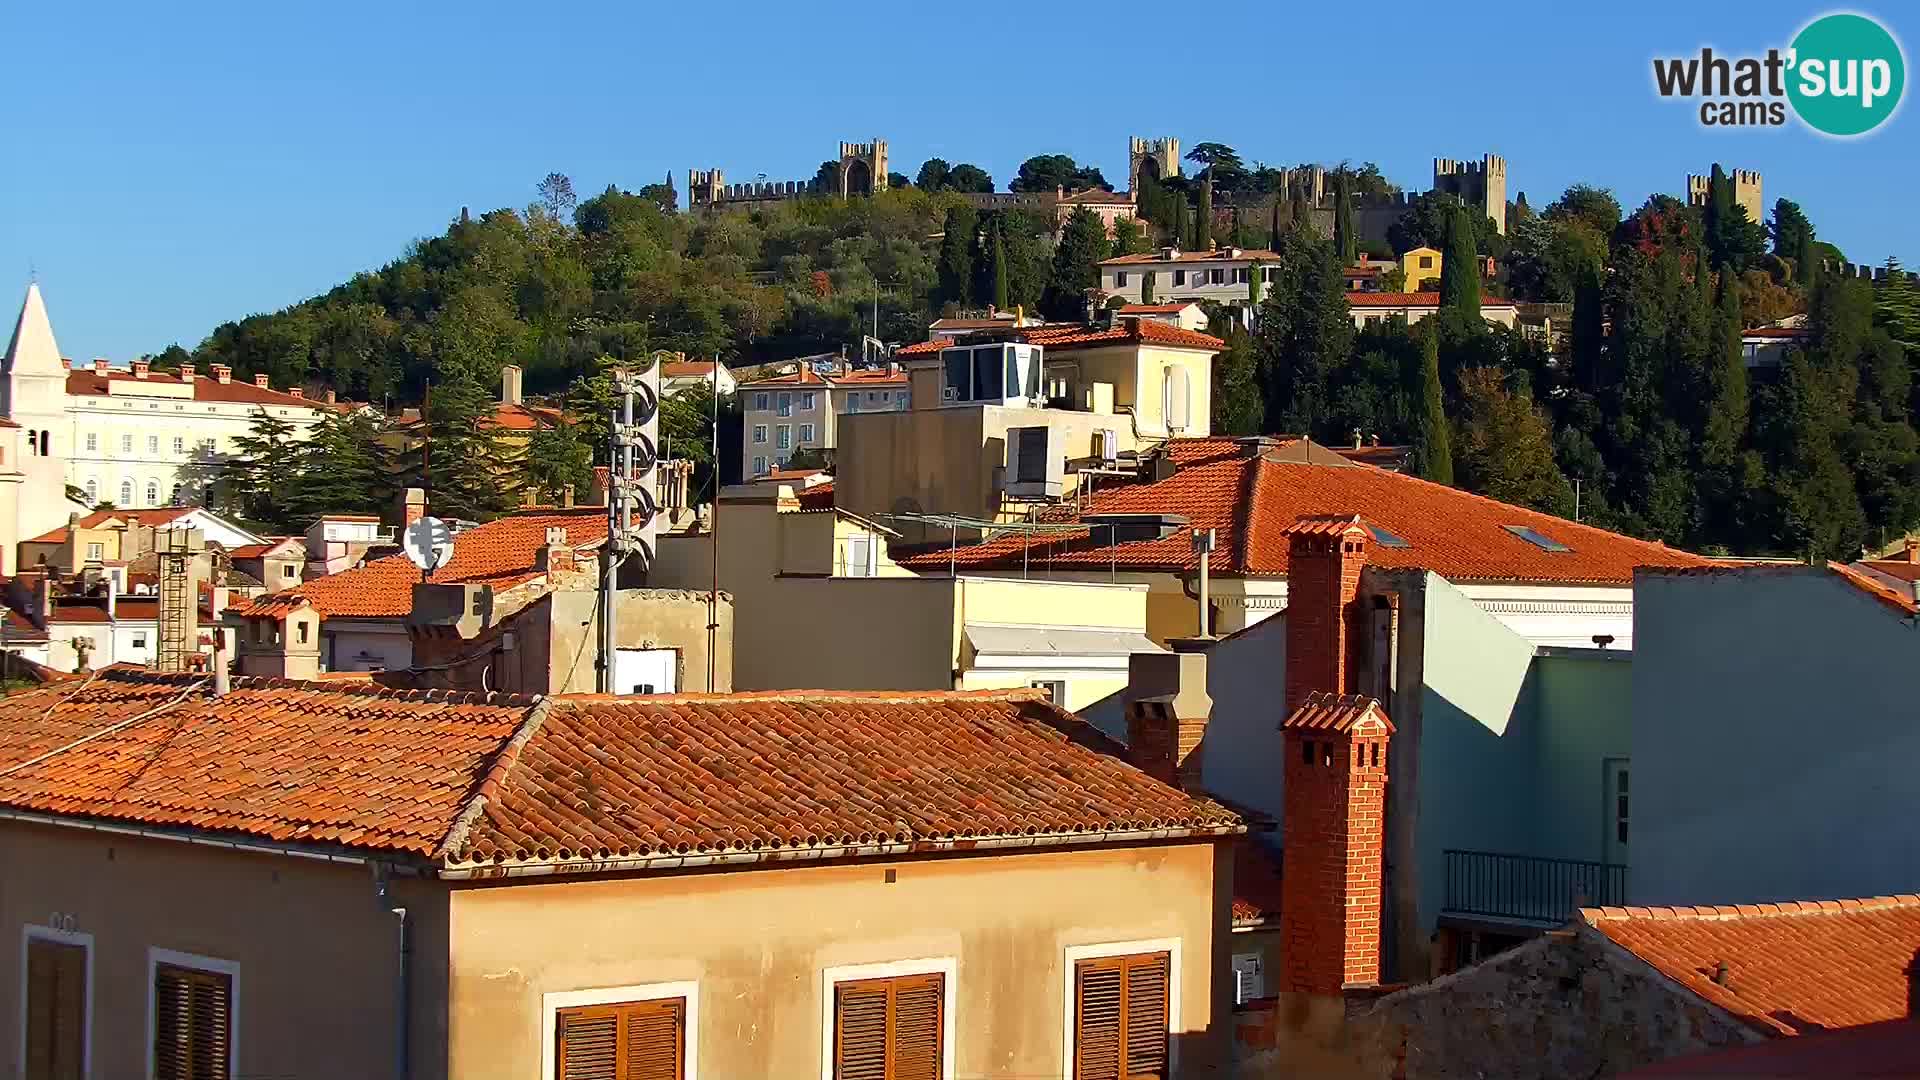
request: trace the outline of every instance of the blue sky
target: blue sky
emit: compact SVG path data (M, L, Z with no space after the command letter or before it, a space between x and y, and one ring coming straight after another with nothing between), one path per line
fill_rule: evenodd
M191 348L219 322L288 305L399 255L411 239L440 232L461 207L525 206L548 170L568 173L583 196L613 183L630 189L692 167L722 166L731 180L808 178L841 140L889 139L893 169L911 176L929 155L983 165L1002 187L1028 155L1065 152L1123 181L1129 134L1228 142L1250 161L1374 160L1402 186L1425 187L1434 157L1506 156L1511 187L1540 207L1575 180L1612 187L1630 207L1716 161L1763 172L1766 197L1799 200L1822 234L1856 260L1920 262L1915 108L1911 104L1872 137L1842 143L1788 128L1718 131L1700 128L1693 107L1653 96L1652 56L1765 50L1829 7L1777 3L1488 5L1472 14L1340 4L1082 5L878 5L847 9L750 3L513 5L476 1L456 6L413 3L15 5L4 33L8 160L0 172L0 299L9 314L36 267L65 353L120 361L179 342ZM1887 3L1857 8L1889 24L1913 58L1920 12Z

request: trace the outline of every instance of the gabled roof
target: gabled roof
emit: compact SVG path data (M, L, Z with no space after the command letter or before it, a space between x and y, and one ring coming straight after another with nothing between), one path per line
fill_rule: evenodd
M1145 304L1125 304L1116 310L1120 316L1177 314L1190 307L1198 306L1196 301L1176 301L1163 303Z
M73 525L86 529L109 528L134 525L158 528L172 523L195 512L200 507L186 506L137 509L98 510L82 517ZM70 526L61 526L24 542L33 543L64 543L70 536Z
M1920 563L1907 559L1875 559L1862 561L1858 565L1899 580L1911 583L1920 582Z
M1092 844L1237 833L1245 826L1227 809L1161 784L1118 758L1106 737L1031 691L910 693L791 691L762 694L637 698L570 696L542 699L443 691L392 691L366 683L236 679L231 693L215 700L193 679L108 669L86 684L57 686L0 699L0 809L88 821L122 822L220 837L401 855L438 863L449 876L624 869L981 847Z
M300 554L304 557L304 540L300 536L269 537L264 543L238 546L229 550L227 554L230 559L241 560L261 558L278 553L293 553L293 549L297 546Z
M691 361L667 361L661 365L661 374L663 378L704 378L712 375L717 361L709 360L693 360Z
M1378 700L1362 695L1340 695L1322 691L1312 693L1281 724L1282 730L1323 731L1339 734L1351 734L1359 730L1364 734L1393 733L1395 729Z
M1580 909L1579 919L1695 994L1768 1035L1793 1035L1823 1028L1849 1027L1908 1016L1910 968L1920 948L1920 895L1711 907L1616 907Z
M454 535L454 556L433 575L434 582L484 584L503 589L539 577L534 564L549 527L566 527L568 542L578 549L595 548L606 538L606 508L589 506L572 509L539 509L506 517ZM412 587L423 580L422 572L401 554L373 560L363 566L314 579L291 589L254 598L238 611L245 616L282 616L304 601L324 617L403 618L411 612Z
M990 339L1038 344L1053 352L1070 349L1142 344L1216 351L1225 347L1222 339L1155 320L1130 318L1111 328L1080 326L1047 326L1008 331L1004 334L989 332ZM934 355L947 348L967 344L966 339L958 342L941 339L901 346L895 350L895 357L908 357Z
M1079 518L1125 512L1186 515L1192 528L1216 529L1216 546L1209 565L1214 573L1284 577L1288 560L1287 529L1300 519L1328 515L1358 515L1373 529L1386 531L1406 545L1369 544L1369 565L1430 570L1448 579L1627 585L1637 566L1711 566L1710 560L1654 542L1639 540L1346 459L1306 440L1295 438L1256 440L1216 437L1171 440L1162 447L1173 467L1172 476L1095 491L1083 500ZM938 573L951 565L966 570L1034 568L1189 572L1198 565L1187 533L1111 544L1097 527L1073 531L1003 535L981 544L900 558L902 566ZM1526 528L1571 550L1551 552L1508 528ZM1062 524L1076 520L1070 511L1059 511Z

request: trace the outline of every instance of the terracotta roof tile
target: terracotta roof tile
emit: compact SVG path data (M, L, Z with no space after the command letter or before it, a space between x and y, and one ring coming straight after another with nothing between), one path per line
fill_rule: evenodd
M1042 345L1049 350L1131 344L1144 344L1214 350L1225 348L1223 339L1151 319L1128 319L1121 325L1108 328L1081 326L1050 326L1007 331L1004 335L996 331L989 331L990 337ZM937 339L903 346L895 350L895 356L915 356L933 354L958 343L951 341Z
M560 697L484 798L485 806L448 852L448 862L487 864L781 851L793 849L1071 836L1168 829L1230 833L1243 827L1233 813L1153 780L1107 751L1115 749L1089 725L1028 691L975 693L866 693L786 691L771 694L649 698Z
M1280 727L1286 730L1325 731L1343 734L1350 733L1364 725L1373 728L1378 727L1389 735L1395 730L1380 703L1375 699L1362 695L1339 695L1319 690L1310 694L1295 711L1284 719Z
M1894 578L1911 583L1920 581L1920 563L1902 559L1865 560L1861 565Z
M1416 292L1358 292L1345 294L1350 307L1438 307L1441 295L1436 291ZM1481 304L1482 308L1514 306L1512 301L1484 295Z
M94 529L105 527L114 522L132 525L156 527L166 525L200 508L191 506L94 511L80 518L75 524L82 528ZM69 526L62 526L24 542L43 543L63 543L70 537Z
M1842 1028L1907 1016L1910 968L1920 947L1920 897L1898 896L1842 901L1818 901L1741 907L1617 908L1581 909L1580 919L1684 987L1770 1035L1792 1035L1821 1028ZM1724 981L1715 979L1721 964L1727 965Z
M226 383L204 374L196 374L193 380L193 400L203 402L295 406L318 410L327 407L323 401L294 395L286 392L257 386L250 380L238 377ZM153 370L142 380L127 370L111 370L104 376L89 367L70 370L67 375L66 393L77 396L108 395L110 383L146 384L181 386L184 381L176 374Z
M1366 523L1402 539L1406 547L1369 544L1368 564L1389 568L1422 568L1450 579L1628 584L1640 566L1710 567L1712 561L1653 542L1639 540L1339 457L1303 440L1270 440L1261 446L1233 438L1175 439L1163 445L1176 469L1169 478L1098 490L1086 498L1079 516L1122 513L1184 514L1193 528L1216 529L1216 546L1209 565L1214 573L1283 577L1287 571L1289 528L1302 518L1361 515ZM1026 565L1185 572L1196 566L1190 539L1184 532L1162 538L1108 544L1098 529L1025 535L1009 534L973 546L909 556L898 561L907 567L937 572L947 568L1016 570ZM1508 531L1509 525L1527 527L1570 548L1563 552L1548 551ZM1302 460L1302 445L1328 462Z
M588 506L570 510L542 509L509 516L455 535L453 558L433 575L436 582L488 584L501 589L536 578L535 556L546 541L547 527L566 527L569 542L579 548L592 548L604 542L606 534L605 508ZM357 568L311 580L291 589L258 597L239 610L244 615L283 615L304 600L325 617L403 618L411 611L412 587L423 579L422 572L402 555L377 559Z

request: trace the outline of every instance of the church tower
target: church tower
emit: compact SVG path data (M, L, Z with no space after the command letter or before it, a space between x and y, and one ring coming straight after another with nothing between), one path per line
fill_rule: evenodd
M65 496L72 427L66 413L67 368L61 356L38 284L30 283L0 370L0 411L13 426L0 429L0 488L0 541L7 545L0 568L13 573L18 542L65 524L69 504Z

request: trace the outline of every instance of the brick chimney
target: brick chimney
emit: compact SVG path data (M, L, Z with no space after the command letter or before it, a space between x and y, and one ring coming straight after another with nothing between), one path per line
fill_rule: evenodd
M1307 518L1290 527L1283 737L1282 891L1281 924L1285 962L1280 988L1288 992L1336 996L1346 987L1379 983L1383 885L1385 788L1391 723L1376 700L1353 694L1359 674L1356 597L1371 535L1356 515Z
M1366 565L1369 532L1357 516L1305 518L1289 529L1289 548L1285 678L1285 711L1291 713L1314 691L1345 693L1353 689L1359 666L1356 661L1355 605L1361 569Z
M218 364L211 364L210 369L216 382L220 384L226 384L231 382L232 371L230 365Z
M577 569L576 553L567 540L567 529L563 526L546 528L544 545L536 552L535 569L550 574L571 572Z
M107 358L95 358L93 361L93 368L95 373L99 375L104 375L108 374L110 364Z
M1163 782L1193 793L1202 792L1202 747L1213 704L1207 689L1207 655L1201 650L1211 639L1176 639L1171 653L1135 653L1129 657L1129 678L1125 699L1129 755L1134 765Z
M516 365L504 365L501 369L501 404L515 406L522 405L522 369Z
M195 378L196 370L195 364L191 363L184 363L179 366L179 374L182 381L190 382Z
M289 388L288 392L292 397L304 399L305 395L305 391L303 387L298 386L294 386Z
M1380 978L1381 917L1383 909L1384 814L1389 741L1394 729L1377 702L1368 697L1315 692L1283 722L1283 780L1281 933L1284 953L1283 991L1335 996L1347 987L1376 985Z
M133 376L137 379L146 379L150 372L150 362L144 358L131 361L131 369Z
M266 389L270 388L269 376L266 374L256 374L253 378L254 385L258 388Z

